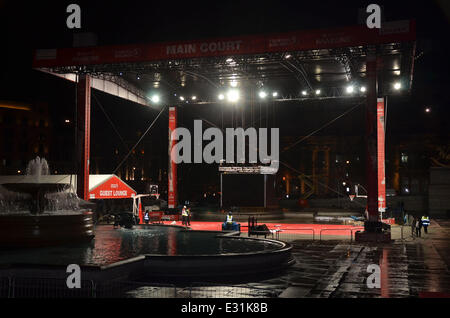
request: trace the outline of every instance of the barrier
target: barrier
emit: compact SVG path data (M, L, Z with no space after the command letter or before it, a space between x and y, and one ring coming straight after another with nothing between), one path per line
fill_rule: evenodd
M175 285L169 284L159 284L142 282L124 281L117 281L95 282L91 280L81 280L81 288L75 288L71 289L67 287L66 279L50 278L18 277L0 277L0 298L120 298L177 298L177 289Z
M100 282L95 285L96 298L177 298L177 289L175 285L169 284L163 284L139 282L127 281L107 281L105 282Z
M11 282L11 278L9 277L0 277L0 298L5 298L9 297Z
M150 223L154 223L158 224L162 223L162 219L163 213L162 211L150 211L152 212L148 212L149 216L149 219Z
M272 289L248 285L225 285L206 283L197 282L191 284L188 288L188 294L182 296L192 298L273 298L277 297L282 291L276 291Z
M353 233L354 229L355 231L357 230L361 230L361 228L359 229L350 228L346 229L336 229L324 228L326 229L321 229L319 235L320 233L320 241L322 237L322 232L329 231L350 231L350 238L352 241L353 237Z
M351 229L351 241L353 241L354 233L352 232L356 232L355 233L364 229L364 227L359 227L361 228L355 228Z
M9 297L12 298L90 298L94 297L94 283L90 280L81 280L81 288L73 288L71 289L67 287L66 279L48 278L17 277L16 277L13 277L10 281L10 290Z
M301 228L297 229L277 229L273 231L275 231L275 235L277 240L280 240L281 237L294 239L298 238L302 238L301 237L300 235L304 235L306 234L296 233L289 233L289 231L307 231L308 233L311 232L312 234L312 240L315 240L315 230L311 228Z
M316 229L310 228L282 229L278 228L274 230L270 230L275 233L275 238L278 240L285 241L289 240L302 239L305 234L301 233L291 233L293 232L306 231L312 234L312 240L315 240L315 232L319 230L320 240L322 239L322 232L331 231L349 231L350 236L350 240L353 241L354 234L356 231L360 231L364 229L363 227L357 227L355 228L347 228L343 229L335 228L330 228Z

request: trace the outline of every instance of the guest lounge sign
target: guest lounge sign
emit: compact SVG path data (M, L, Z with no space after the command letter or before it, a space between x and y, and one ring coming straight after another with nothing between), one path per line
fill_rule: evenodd
M90 199L113 199L130 198L135 196L136 192L130 187L115 175L111 175L111 177L102 182L90 190L90 196L89 194Z

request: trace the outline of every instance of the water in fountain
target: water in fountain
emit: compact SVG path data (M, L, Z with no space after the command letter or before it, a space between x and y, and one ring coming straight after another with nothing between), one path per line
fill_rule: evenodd
M34 194L37 188L40 188L43 194L44 204L39 213L62 213L67 212L72 213L80 209L79 205L80 201L75 192L69 185L57 183L45 182L41 183L42 179L41 176L50 175L48 162L43 158L37 157L28 163L26 170L26 174L23 178L24 183L10 184L0 185L0 213L29 213L30 208L33 204L33 200L37 198Z
M26 169L26 174L29 175L35 176L35 177L38 183L40 180L40 176L43 175L48 175L49 173L49 167L47 162L46 159L42 158L42 160L38 155L37 157L29 162Z

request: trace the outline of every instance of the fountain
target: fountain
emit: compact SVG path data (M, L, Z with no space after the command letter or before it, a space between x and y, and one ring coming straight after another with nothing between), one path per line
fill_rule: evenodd
M40 246L55 245L70 242L82 242L91 241L93 237L93 217L92 212L81 209L79 204L80 200L73 191L70 184L61 183L49 181L49 168L46 160L38 157L29 162L26 170L27 174L23 176L16 182L3 182L0 186L0 247Z

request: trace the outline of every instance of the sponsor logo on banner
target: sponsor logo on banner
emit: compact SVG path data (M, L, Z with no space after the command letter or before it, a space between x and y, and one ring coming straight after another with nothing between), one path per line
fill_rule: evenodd
M344 44L349 43L352 41L352 37L344 33L340 33L342 34L324 34L319 38L316 40L316 44L319 45L329 45Z
M114 54L114 58L123 58L136 57L141 55L141 50L138 48L133 48L135 49L119 50L115 51Z
M75 54L77 55L73 57L73 61L75 62L84 63L94 62L99 60L100 59L99 55L97 55L95 51L89 51L85 52L81 51L79 51Z
M283 47L292 45L296 43L296 37L294 36L290 37L284 38L270 39L269 40L269 48L276 47Z
M387 22L383 23L382 27L379 32L380 32L380 35L398 34L409 33L410 31L410 21L406 20L402 20L404 21L397 21Z

